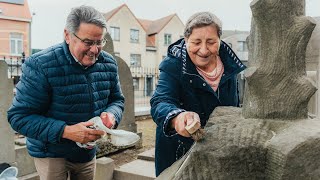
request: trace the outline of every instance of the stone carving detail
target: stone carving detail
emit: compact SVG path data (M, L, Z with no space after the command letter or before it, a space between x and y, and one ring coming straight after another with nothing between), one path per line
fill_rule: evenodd
M307 106L310 98L315 93L316 89L312 82L306 77L306 66L305 62L306 52L306 48L313 30L315 26L315 22L312 18L304 16L305 12L305 0L291 0L287 1L275 0L256 0L251 3L253 19L248 43L249 45L249 68L245 71L246 81L245 95L243 113L244 117L249 118L280 118L291 119L306 118L308 113Z
M320 179L320 162L316 160L320 158L320 120L308 118L307 103L316 90L315 86L306 76L305 54L308 41L315 26L315 22L312 18L304 16L305 8L305 0L253 0L251 6L253 17L251 31L249 39L249 68L245 73L247 83L246 85L243 109L231 107L218 107L211 115L205 128L206 136L202 141L196 142L186 155L163 172L157 179L193 180L212 179L255 179L259 180L264 179L286 180L296 179L303 180Z
M164 180L199 180L208 179L212 180L219 179L230 179L245 180L254 179L258 180L267 179L283 180L300 179L298 180L320 179L320 162L315 160L320 158L320 123L318 119L289 120L285 121L274 119L246 119L241 116L241 109L232 107L217 107L210 117L206 129L206 137L201 141L197 142L185 156L163 172L157 179Z

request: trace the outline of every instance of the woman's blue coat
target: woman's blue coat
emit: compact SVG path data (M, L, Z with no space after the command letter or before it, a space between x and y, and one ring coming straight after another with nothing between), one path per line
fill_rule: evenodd
M77 162L81 163L90 161L96 155L96 148L89 150L78 147L75 142L62 138L62 134L65 126L74 124L86 121L93 117L98 116L103 112L109 112L114 113L117 123L120 123L124 106L124 97L121 91L120 86L117 63L111 55L103 51L100 54L95 64L86 69L76 62L70 52L67 44L64 42L33 55L25 61L22 67L23 74L20 81L16 87L17 92L12 104L8 112L8 120L14 130L28 137L27 142L28 151L31 156L40 158L49 157L56 157L65 158L72 162Z
M151 105L151 114L157 125L156 136L156 144L155 157L156 173L157 177L161 172L172 164L189 150L193 142L191 138L186 138L179 135L174 131L170 131L169 122L180 113L184 111L192 111L198 113L200 117L202 126L204 126L213 110L218 106L239 106L239 102L237 80L237 74L246 68L244 64L239 59L232 50L225 42L221 41L219 53L224 66L224 73L222 77L216 93L197 71L189 56L186 51L186 45L184 39L180 40L168 47L168 55L162 62L159 67L160 75L156 90L150 101Z

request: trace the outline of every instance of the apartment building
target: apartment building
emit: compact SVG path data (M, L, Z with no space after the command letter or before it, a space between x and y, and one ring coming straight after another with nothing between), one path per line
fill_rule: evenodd
M31 19L32 19L29 8L27 0L0 0L0 60L6 60L9 67L8 71L9 77L17 79L21 74L21 70L20 70L22 55L24 52L25 56L29 56L31 52Z
M221 39L227 43L232 48L239 58L244 64L247 64L248 58L248 52L247 37L248 37L250 32L248 31L229 30L223 30Z
M158 77L158 67L163 58L166 56L167 49L170 44L182 37L183 33L184 25L178 16L174 14L155 20L138 19L131 11L126 4L124 4L104 14L105 17L108 23L108 30L113 40L115 55L124 59L130 68L133 78L133 84L136 96L150 96L155 88Z

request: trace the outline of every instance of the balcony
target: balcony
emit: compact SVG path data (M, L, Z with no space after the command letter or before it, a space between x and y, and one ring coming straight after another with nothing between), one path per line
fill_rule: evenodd
M156 68L139 67L130 67L130 71L131 71L133 77L149 77L154 76L158 77L158 69Z

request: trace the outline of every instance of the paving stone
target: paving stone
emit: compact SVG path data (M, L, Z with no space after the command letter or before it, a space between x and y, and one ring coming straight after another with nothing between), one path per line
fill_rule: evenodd
M138 159L150 161L155 161L155 148L152 148L152 149L145 151L139 154L138 155Z
M155 169L154 162L137 159L137 160L131 162L121 166L117 169L115 169L114 174L114 180L151 180L155 179Z

